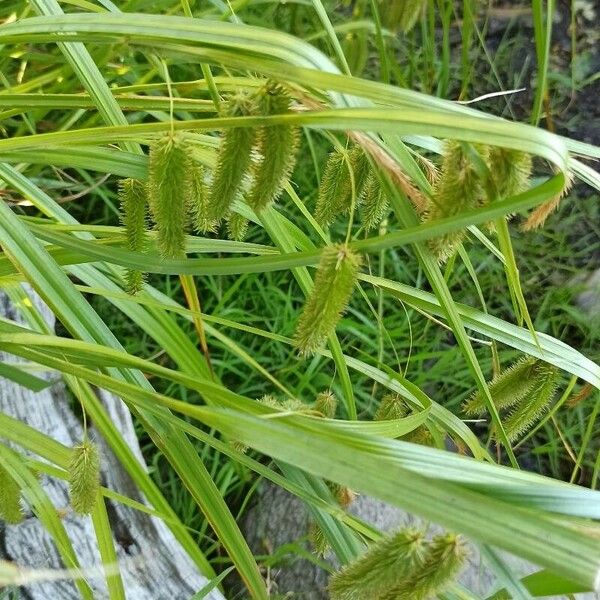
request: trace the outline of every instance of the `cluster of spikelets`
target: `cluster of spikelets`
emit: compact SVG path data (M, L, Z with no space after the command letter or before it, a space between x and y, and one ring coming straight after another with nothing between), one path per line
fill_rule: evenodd
M413 528L401 530L376 542L360 557L332 576L328 584L331 600L425 600L435 597L455 581L468 555L467 546L460 536L449 533L437 536L428 541L422 531Z
M362 262L361 257L350 249L346 244L338 244L325 247L322 252L314 282L313 289L305 304L297 325L294 340L295 345L301 355L313 354L320 349L334 332L336 326L348 303L357 280L358 273Z
M455 140L450 140L445 142L441 173L434 186L430 207L425 216L425 221L435 221L456 216L464 212L478 208L495 199L501 199L521 193L527 189L531 173L532 163L530 155L518 151L496 147L480 145L475 146ZM451 232L430 240L429 247L439 262L444 262L453 255L464 238L466 232L459 230Z
M389 201L381 186L379 177L369 158L360 146L355 145L348 149L338 147L331 152L327 161L320 184L317 202L314 215L317 222L324 227L332 224L338 216L344 215L351 211L353 206L357 206L360 212L363 226L366 230L376 227L386 215L389 209Z
M558 384L559 372L556 367L533 357L524 357L497 375L488 385L491 397L496 407L504 416L502 420L508 439L513 442L532 427L548 408L555 394ZM476 416L484 414L486 410L485 404L480 393L476 392L463 405L464 412L469 415Z
M410 415L411 410L404 399L400 395L393 393L387 393L382 398L374 416L375 421L399 420ZM428 427L421 425L399 438L412 443L429 446L434 444L434 439ZM433 428L433 425L428 426Z
M185 134L173 132L161 136L150 146L148 178L147 182L128 179L121 182L119 189L121 209L121 220L125 230L128 250L142 253L147 246L147 208L155 226L157 247L162 258L179 258L185 255L186 232L191 229L199 233L214 231L225 219L230 237L240 240L244 237L248 223L244 217L232 210L235 201L243 197L256 212L262 211L279 197L291 174L295 163L299 137L298 128L286 124L252 127L230 127L223 135L212 176L208 177L205 167L195 158L193 145ZM255 92L239 92L225 102L222 117L270 116L288 114L293 100L285 87L269 80ZM133 270L127 273L127 289L132 293L138 292L143 284L143 273Z
M68 467L70 503L74 511L80 514L88 514L92 512L96 503L100 488L100 470L98 447L86 438L83 442L73 448L70 461ZM0 518L8 523L18 523L22 520L24 515L21 500L21 487L6 468L0 465Z

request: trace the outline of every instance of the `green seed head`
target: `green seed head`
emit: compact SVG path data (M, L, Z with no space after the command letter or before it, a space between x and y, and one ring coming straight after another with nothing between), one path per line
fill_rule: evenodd
M210 217L209 202L209 192L206 180L206 175L204 166L198 162L191 160L191 178L189 204L188 208L190 220L195 231L200 234L204 234L208 232L214 232L216 229L216 222Z
M318 556L323 557L329 552L330 548L329 542L320 526L316 522L311 522L309 528L309 541L314 553Z
M451 140L446 142L441 173L434 189L431 206L426 218L429 222L456 216L467 210L478 207L484 202L486 197L480 176L472 161L472 155L473 149L458 141ZM464 238L464 231L446 233L438 238L430 239L429 246L433 254L440 262L444 262L453 255ZM484 161L487 157L487 150L483 147L477 147Z
M374 173L370 173L367 180L359 208L363 225L367 231L377 227L382 220L387 214L389 210L389 201L381 186L378 178Z
M353 196L357 203L363 199L371 167L368 157L359 146L355 146L349 151L336 148L329 156L322 177L315 212L315 219L323 226L328 226L340 215L346 214L351 208Z
M150 150L148 187L150 208L157 230L157 243L160 254L164 258L178 258L185 255L185 239L188 209L192 190L191 183L192 162L190 156L190 148L184 137L177 133L164 135L152 145Z
M407 406L404 400L397 394L390 393L385 395L384 395L376 412L374 417L376 421L389 420L393 420L400 419L406 416L407 412Z
M12 524L19 523L23 518L23 513L21 503L21 494L19 486L4 467L0 464L0 518L6 522Z
M489 148L488 163L489 169L498 194L499 198L502 199L522 193L528 189L532 168L532 162L531 155L518 151L494 146Z
M227 219L227 224L228 234L229 238L233 240L240 241L244 239L246 235L249 223L247 219L238 213L232 211Z
M314 405L315 410L322 414L325 417L331 419L335 417L338 402L336 396L332 392L328 391L329 392L323 392L317 395Z
M122 224L125 230L127 249L136 252L144 252L147 248L147 198L146 187L141 181L133 179L124 179L119 182L120 215ZM129 294L135 294L142 290L145 274L136 270L128 269L126 273L126 288Z
M423 567L423 558L425 543L422 531L407 529L386 537L372 544L364 554L331 577L328 588L332 600L363 600L369 598L378 598L388 590L401 582Z
M92 512L98 497L100 484L100 463L98 447L93 443L87 439L73 448L71 459L68 470L69 474L69 489L72 508L78 513L83 514L88 514Z
M260 158L254 165L253 171L254 179L252 187L247 200L249 205L258 212L262 210L279 197L293 170L295 163L299 140L299 133L298 128L285 125L277 125L258 128L257 151ZM260 114L266 116L289 113L292 100L288 92L283 86L272 81L268 81L258 92L257 103Z
M218 152L217 161L209 196L208 211L209 222L219 223L229 215L233 203L240 195L243 182L250 169L253 149L256 137L255 129L251 127L233 127L225 130ZM239 93L228 101L223 116L232 117L241 117L256 114L255 100L245 93Z
M530 391L521 399L519 403L511 412L504 423L507 436L510 441L515 441L532 427L548 409L555 395L559 379L559 373L557 368L542 361L538 361L533 379L533 385Z
M504 370L488 383L489 391L495 406L499 410L510 408L522 400L532 389L535 384L535 378L540 360L528 356L520 359ZM463 405L464 412L469 415L483 415L486 411L486 406L480 392L475 392Z
M437 535L427 544L424 561L422 568L415 570L413 574L381 595L381 600L425 600L436 597L454 582L463 566L468 555L468 549L461 537L454 534Z
M312 354L322 347L329 336L333 334L336 326L350 299L362 260L360 256L356 254L347 246L343 244L327 246L323 251L315 279L313 289L305 305L297 326L295 336L295 345L301 354Z

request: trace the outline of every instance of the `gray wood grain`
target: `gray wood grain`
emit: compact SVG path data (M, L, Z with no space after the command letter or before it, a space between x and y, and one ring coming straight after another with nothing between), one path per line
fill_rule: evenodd
M127 600L187 600L207 583L162 520L115 502L108 502L109 515L125 589ZM64 386L56 373L46 373L41 376L56 383L36 394L5 379L0 379L0 411L24 422L68 446L78 443L82 438L82 425L70 408ZM26 517L21 524L5 526L0 532L0 555L22 566L37 568L64 568L51 538L36 517L26 511ZM98 567L101 563L90 518L74 514L69 508L66 483L44 475L41 483L57 510L67 510L63 523L83 567ZM141 502L145 500L100 435L95 431L92 436L102 449L102 482L107 487ZM98 395L110 417L139 461L144 464L129 410L119 398L99 390ZM23 596L36 600L74 600L81 597L71 581L33 583L22 590ZM0 315L19 323L25 323L5 293L0 293ZM97 598L103 599L109 596L102 576L92 576L89 580ZM28 290L34 303L50 326L54 328L54 318L51 312L36 295ZM18 358L0 352L0 361L18 363ZM213 591L205 597L209 600L224 600L219 591Z

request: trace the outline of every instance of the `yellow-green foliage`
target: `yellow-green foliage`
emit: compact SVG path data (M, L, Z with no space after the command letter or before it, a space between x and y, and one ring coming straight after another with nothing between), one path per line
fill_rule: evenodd
M476 152L473 148L459 141L450 140L445 143L442 167L440 176L434 188L431 206L426 218L430 221L434 221L455 216L465 211L476 208L485 201L484 187L478 171L473 164L471 152ZM433 254L441 263L453 255L464 236L464 231L454 231L430 240L429 246ZM483 159L487 160L487 151L485 147L478 147Z
M188 209L190 204L192 163L189 145L182 134L174 133L169 133L155 142L150 148L148 185L150 210L157 229L157 245L162 258L177 258L183 256L185 251L185 237Z
M257 151L260 158L253 168L254 179L252 188L247 199L249 205L258 212L263 209L279 197L294 168L299 139L299 128L286 125L275 125L259 128L257 140ZM292 100L287 90L281 85L269 80L258 93L257 102L259 113L266 116L285 114L289 113Z
M374 229L387 214L389 210L389 200L383 189L377 176L373 173L369 173L364 189L359 207L362 223L366 230Z
M0 464L0 518L8 523L14 524L19 522L23 519L23 515L20 498L20 488L4 467Z
M141 181L134 179L124 179L119 182L120 215L122 224L125 230L127 248L134 252L143 252L147 246L146 226L147 222L147 199L146 188ZM136 294L142 289L145 274L136 270L128 269L126 273L126 288L129 293Z
M87 439L72 449L72 454L68 470L69 476L69 489L71 505L76 512L82 514L87 514L91 513L94 507L98 496L100 483L100 464L98 447L93 443Z
M256 137L255 127L233 127L225 130L218 152L217 162L210 191L209 208L208 215L210 222L219 223L229 215L233 203L240 194L243 181L250 168L252 156L252 151ZM246 93L238 93L227 101L223 116L228 117L239 117L250 116L256 113L255 99Z
M379 0L379 8L383 24L386 28L407 33L413 28L419 18L422 17L427 6L427 0Z
M424 567L425 552L427 545L421 530L407 529L386 537L371 545L365 553L353 562L347 565L331 577L328 588L332 600L360 600L380 598L386 592Z
M329 155L321 181L315 212L315 219L323 226L328 226L339 216L347 213L351 208L353 197L353 190L352 181L354 181L354 197L357 202L361 199L369 173L370 165L369 161L362 149L358 145L349 150L336 149Z
M329 336L334 333L337 324L351 296L362 260L360 256L356 254L345 244L339 244L326 247L322 253L314 283L314 287L305 305L297 326L294 340L297 348L301 354L312 354L323 346Z

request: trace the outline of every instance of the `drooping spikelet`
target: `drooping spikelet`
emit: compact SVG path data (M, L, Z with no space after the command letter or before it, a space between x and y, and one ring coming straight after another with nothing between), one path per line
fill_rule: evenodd
M82 514L87 514L91 513L94 507L98 496L100 483L100 463L98 447L94 443L86 439L72 449L72 454L68 470L69 474L69 489L71 505L76 512Z
M201 234L214 231L216 227L214 219L210 216L209 203L209 191L206 182L206 177L204 165L191 160L191 174L190 193L188 210L190 218L194 231Z
M488 382L489 391L495 406L499 410L510 408L522 400L526 395L530 393L535 384L542 362L535 358L527 356L517 361L497 375L492 381ZM480 415L486 412L486 406L480 392L475 392L463 405L464 412L469 415Z
M366 230L374 229L387 214L389 209L389 200L382 187L378 178L374 173L370 173L367 180L359 208L363 225Z
M228 235L231 240L242 241L246 235L249 223L247 219L237 212L231 212L227 219L227 225Z
M330 545L321 527L316 522L311 522L309 526L309 540L313 551L317 556L324 557L330 549Z
M19 486L4 467L0 464L0 519L12 524L18 523L23 519L23 515L20 497L21 495Z
M425 600L436 597L454 581L463 566L468 555L468 550L462 538L454 534L443 534L435 537L428 543L423 566L396 586L390 589L379 597L380 600Z
M559 206L562 199L567 195L571 188L574 180L572 173L568 172L565 175L565 184L560 193L550 200L540 205L534 209L522 226L522 231L530 231L542 227L545 223L547 219Z
M146 187L141 181L134 179L124 179L119 182L120 216L122 224L125 230L127 249L136 252L143 252L147 246L146 228L147 224L147 200ZM136 294L143 288L144 274L138 270L128 269L126 273L126 288L129 294Z
M488 162L489 170L494 182L496 190L500 199L502 199L522 193L528 189L531 175L532 165L532 155L516 150L492 146L489 147Z
M233 127L225 130L219 149L216 166L210 191L209 210L209 220L218 223L229 214L232 204L239 195L244 178L248 172L251 164L252 152L256 137L255 129L251 127ZM226 105L224 116L229 117L241 117L254 115L256 111L254 100L246 93L240 93L230 98Z
M357 279L358 271L362 261L360 256L356 254L345 244L327 246L322 253L314 283L314 287L305 305L297 325L294 341L296 347L301 354L312 354L321 347L333 332L348 302Z
M315 410L322 414L325 417L331 419L335 417L336 410L338 402L336 397L331 391L327 391L318 394L315 400L314 405Z
M329 155L321 181L315 212L315 219L323 226L328 226L339 216L345 214L350 210L353 198L353 188L352 184L354 180L354 197L358 202L363 194L366 181L369 173L370 165L368 158L359 146L355 146L348 151L336 149Z
M383 593L397 585L423 568L424 564L424 558L425 540L421 531L411 529L407 529L384 538L372 544L364 554L331 577L328 588L332 600L360 600L380 598Z
M351 199L351 188L345 152L336 148L329 156L321 179L315 213L315 218L320 225L327 226L332 223L337 216L345 213L349 210Z
M192 166L189 146L183 134L169 133L155 142L150 148L148 188L150 210L157 229L157 245L162 258L177 258L183 256L185 252L185 240L188 208L190 203L191 189L191 176Z
M548 408L555 394L558 384L558 369L551 364L540 362L534 382L534 386L530 391L519 403L504 422L504 426L507 436L510 441L515 441L535 424L540 417Z
M293 170L295 163L299 140L299 133L298 128L287 125L266 126L258 129L257 150L260 158L254 166L254 179L252 188L246 201L255 211L259 212L279 197ZM265 116L285 114L290 112L292 99L288 92L282 85L269 80L258 93L257 101L259 113Z
M336 501L342 508L346 509L353 503L356 498L356 492L346 486L333 482L327 482L327 484L336 500Z
M400 30L405 33L409 32L414 26L419 18L423 16L424 11L427 5L427 0L380 0L380 11L382 20L386 28L396 31Z
M455 216L463 212L477 207L485 200L484 189L479 175L473 164L466 145L458 141L451 140L446 142L441 173L433 192L432 204L427 216L427 221L434 221ZM430 240L429 246L433 254L440 262L444 262L453 255L464 236L464 231L454 231ZM480 153L485 153L485 147L480 147ZM485 160L487 156L481 156Z
M406 416L407 412L407 406L405 402L398 394L389 393L384 395L375 414L374 419L378 421L387 420L393 420L400 419Z

